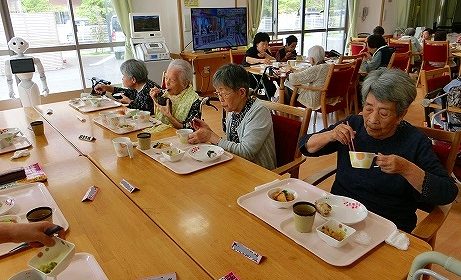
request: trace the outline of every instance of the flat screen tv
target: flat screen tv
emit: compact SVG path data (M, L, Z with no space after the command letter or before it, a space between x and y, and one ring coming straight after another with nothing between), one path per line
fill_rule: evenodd
M191 20L192 30L193 50L208 50L218 48L228 48L247 45L247 10L244 6L237 8L191 8Z
M130 13L129 16L130 21L131 35L133 38L137 38L154 37L161 36L161 27L160 16L159 14L143 13Z

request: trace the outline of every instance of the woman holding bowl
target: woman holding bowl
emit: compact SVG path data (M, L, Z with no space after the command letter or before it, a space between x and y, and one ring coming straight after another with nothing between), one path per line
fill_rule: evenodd
M414 83L407 74L399 70L382 68L370 73L362 85L363 107L362 114L347 117L345 121L337 123L317 133L306 135L300 142L300 148L302 153L307 156L318 156L337 152L337 171L335 180L331 189L331 193L348 197L358 200L370 210L394 222L403 231L410 232L415 228L417 219L415 212L419 203L434 205L443 205L451 203L456 198L458 191L457 187L432 150L432 143L424 134L403 119L416 95L416 89ZM351 166L348 146L353 144L357 151L376 153L376 166L369 169L358 169Z

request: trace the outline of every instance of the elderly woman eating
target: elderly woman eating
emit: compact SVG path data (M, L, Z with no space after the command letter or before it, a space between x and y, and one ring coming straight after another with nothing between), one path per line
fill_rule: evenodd
M345 196L358 200L370 210L394 222L403 231L410 232L415 228L417 219L415 212L417 208L417 203L422 202L432 205L442 205L450 203L456 198L458 190L453 180L441 164L432 149L432 143L424 134L403 119L416 95L416 89L414 83L407 74L399 70L382 68L370 73L362 85L363 107L362 115L348 116L346 120L335 124L317 133L306 135L300 142L300 148L303 154L309 156L318 156L337 152L337 170L336 177L331 190L333 194ZM348 146L355 147L355 151L376 153L375 165L368 169L352 168L350 160Z
M189 136L189 143L193 144L207 142L217 145L230 152L245 158L268 169L275 169L276 163L274 137L272 120L270 111L262 105L260 100L249 97L249 86L248 75L244 68L235 64L228 64L219 68L213 77L213 85L223 108L227 113L224 123L226 135L222 138L212 131L208 125L203 121L198 119L194 119L193 126L196 131Z
M122 93L122 97L119 101L124 104L128 104L128 108L148 111L153 113L153 102L148 92L154 87L159 87L159 85L148 79L148 71L143 61L133 59L129 59L121 64L120 69L122 75L122 83L124 88L101 84L95 85L95 91L98 93L103 93L107 91L113 94Z
M200 102L198 94L194 90L192 85L193 75L192 66L187 61L180 59L175 59L168 66L165 77L166 89L165 93L158 86L150 90L150 95L156 106L155 117L163 123L178 129L188 127L192 118L200 116ZM164 102L160 101L162 98Z

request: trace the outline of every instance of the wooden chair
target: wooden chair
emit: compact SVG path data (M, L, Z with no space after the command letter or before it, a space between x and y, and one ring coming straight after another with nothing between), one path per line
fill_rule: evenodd
M272 56L275 57L277 52L282 48L284 47L283 43L283 39L277 39L269 42L269 49L271 53Z
M415 229L412 232L413 235L429 243L435 249L436 233L445 221L452 206L451 202L449 205L435 206L424 219L417 224ZM438 150L434 150L450 175L452 174L461 142L461 132L453 132L423 127L419 127L420 130L430 138L436 141L441 141L450 144L449 153L445 155Z
M438 68L442 68L446 65L448 65L449 53L449 46L448 41L431 41L425 40L423 43L423 48L422 61L420 70L420 74L418 77L417 86L420 80L422 70L432 70ZM432 63L438 64L435 67ZM437 66L440 64L442 66Z
M322 113L323 124L326 128L328 125L328 114L332 112L336 112L336 121L339 121L337 112L340 110L344 110L346 115L349 115L349 111L348 104L350 103L348 93L353 74L357 63L354 60L353 62L341 64L331 64L324 86L320 88L303 85L295 85L291 98L290 103L291 106L303 106L297 100L299 88L302 88L306 90L317 91L321 92L321 105L319 110L315 110L316 114L318 112ZM329 105L327 101L332 98L337 98L338 96L339 100L335 105ZM309 115L313 109L309 108L308 107ZM314 122L317 121L315 117Z
M434 147L434 151L438 156L450 175L453 172L457 155L461 144L461 132L454 132L424 127L417 127L430 138L434 140L449 143L449 150L448 154L443 154ZM426 217L417 223L416 227L411 234L429 243L434 248L437 232L445 220L451 208L452 204L447 204L449 205L435 206ZM330 166L319 172L305 180L313 185L317 185L336 173L336 163L334 166Z
M231 49L229 49L230 64L231 63L239 64L243 64L242 63L245 57L245 53L236 53Z
M393 40L393 34L387 34L383 35L383 37L388 44L392 38Z
M305 157L300 152L298 145L300 138L307 133L309 119L308 110L304 108L295 107L275 102L266 101L262 100L263 104L271 111L273 124L277 163L277 168L273 169L272 171L278 174L290 173L291 177L299 177L299 166L305 161Z
M392 55L387 68L396 68L401 70L407 73L409 73L411 68L410 65L412 55L411 51L409 51L404 53L394 52Z
M338 63L351 62L355 62L355 67L353 75L351 79L351 83L348 92L349 99L348 100L349 104L348 105L349 112L353 112L356 114L360 113L359 112L359 94L358 90L359 86L359 76L360 78L359 72L361 64L363 60L363 55L359 54L361 55L351 56L341 56L338 61Z
M402 40L394 39L390 38L389 41L388 46L394 48L396 53L404 53L408 52L412 53L412 49L411 40Z
M451 81L451 71L448 65L443 68L441 68L430 70L422 70L420 74L421 78L422 90L423 93L426 98L434 98L429 93L443 90L441 89ZM430 106L424 108L425 121L429 127L430 125L430 118L429 116L432 111L442 109L442 105L432 103L428 105ZM446 110L453 112L461 112L459 108L450 107Z
M366 42L362 41L351 41L349 44L349 51L350 49L349 55L359 55L361 52L366 50L366 46L367 48Z

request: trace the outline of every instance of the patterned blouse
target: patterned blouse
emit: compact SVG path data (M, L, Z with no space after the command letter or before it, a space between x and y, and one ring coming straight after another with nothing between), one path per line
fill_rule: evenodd
M227 140L237 143L241 143L240 142L237 132L237 127L239 126L245 115L250 109L256 100L252 98L249 98L243 108L241 112L237 113L238 112L233 112L231 116L231 123L230 132L227 136Z
M162 87L149 79L148 79L144 86L139 92L135 89L124 88L118 87L114 87L114 93L122 93L133 101L128 105L128 108L135 109L143 110L144 111L149 111L152 115L154 112L154 104L152 99L150 95L150 89L155 87L160 88Z

